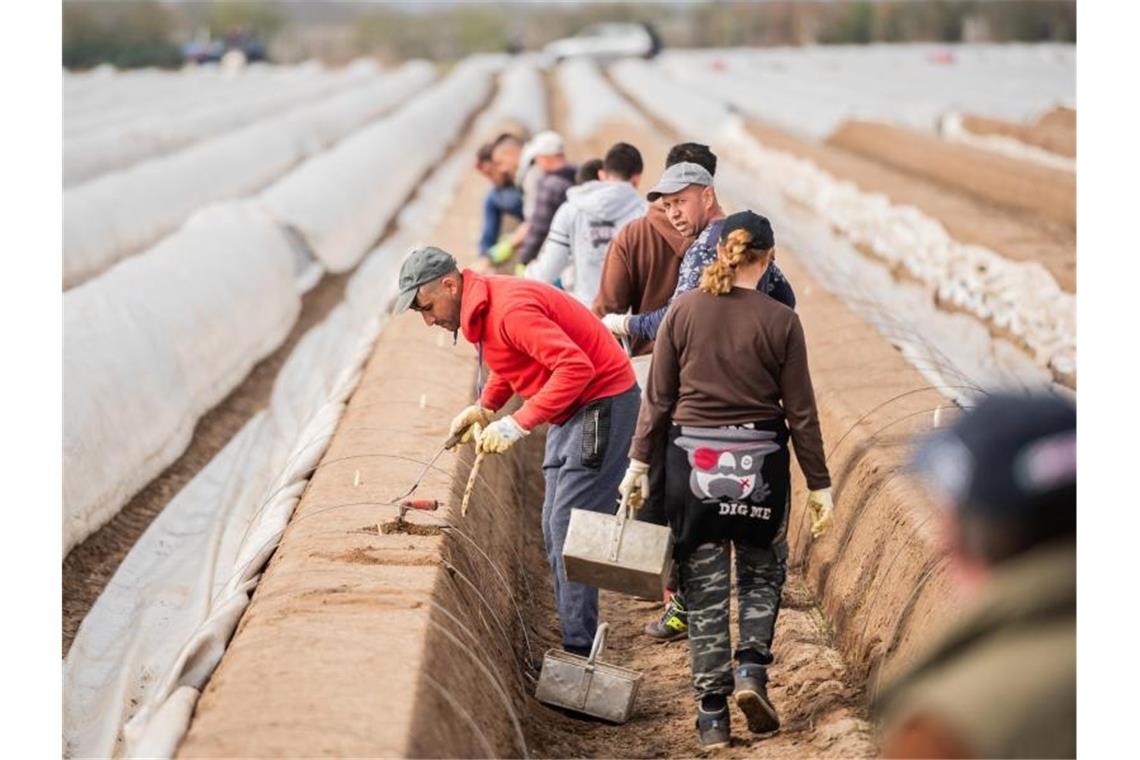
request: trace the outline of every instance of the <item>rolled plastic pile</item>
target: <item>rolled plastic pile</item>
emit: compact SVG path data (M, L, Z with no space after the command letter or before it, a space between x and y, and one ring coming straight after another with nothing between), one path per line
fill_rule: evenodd
M309 102L364 84L375 77L379 69L371 62L358 62L340 72L326 72L316 67L283 67L281 72L268 73L254 69L228 78L187 73L180 76L194 81L195 87L173 87L174 92L161 98L140 94L127 104L116 107L112 99L96 104L101 109L89 116L65 117L65 140L63 158L65 188L77 185L101 175L241 128L251 123Z
M64 289L76 286L173 231L191 212L209 203L254 193L304 158L329 146L425 87L433 77L431 66L422 62L408 64L392 74L379 77L374 83L304 106L237 131L96 179L64 193Z
M183 453L200 416L219 401L248 374L256 362L273 351L289 333L301 306L294 283L291 242L270 217L249 203L232 203L200 210L180 230L144 255L127 261L104 276L64 294L63 546L64 554L112 517L133 495Z
M569 59L558 68L559 84L566 98L576 105L570 114L569 132L571 137L581 140L590 137L605 123L618 123L636 127L646 127L647 123L643 116L610 87L594 62L585 58Z
M259 197L277 220L299 231L326 270L340 273L354 267L375 242L425 171L439 160L476 110L490 95L493 76L504 63L500 57L481 57L464 60L447 79L429 89L395 113L344 140L334 148L309 161L265 190Z
M746 131L740 119L714 100L674 82L653 66L639 61L625 61L613 66L614 79L649 111L687 135L709 143L794 200L815 211L856 244L870 249L877 256L900 267L931 288L937 298L1019 338L1040 365L1067 377L1076 372L1075 296L1064 292L1048 272L1037 262L1011 261L984 247L965 245L952 239L941 224L911 206L894 205L882 194L863 192L851 182L838 180L811 163L790 154L764 147Z

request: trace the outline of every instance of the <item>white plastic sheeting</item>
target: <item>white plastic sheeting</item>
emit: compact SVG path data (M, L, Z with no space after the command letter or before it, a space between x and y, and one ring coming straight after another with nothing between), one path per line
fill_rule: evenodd
M276 219L301 233L323 266L330 272L344 272L355 266L375 242L425 171L439 160L477 108L490 96L493 75L504 65L501 56L482 56L465 60L448 77L387 118L351 136L331 150L305 163L264 191L260 197Z
M412 63L367 85L292 110L288 113L102 177L64 192L64 288L74 287L171 232L194 210L209 203L254 193L306 157L320 151L425 87L434 77L430 63Z
M837 180L812 163L785 152L765 148L747 132L739 118L714 99L681 86L653 66L640 61L627 61L614 65L613 74L622 87L651 112L683 133L714 145L719 152L750 170L756 177L824 218L854 243L867 248L886 261L898 265L932 289L937 298L1014 335L1024 343L1040 365L1062 375L1075 374L1075 298L1062 290L1040 263L1011 261L988 249L954 242L942 225L913 207L896 205L880 194L863 192L851 182Z
M208 78L195 74L183 74L182 78L196 80L193 88L176 88L160 100L158 109L151 101L154 96L134 96L148 106L144 111L133 102L117 108L109 97L102 112L85 118L65 116L65 140L63 153L64 187L70 187L111 171L241 128L252 122L375 79L377 68L372 62L359 62L341 71L328 73L310 68L287 68L269 73L256 69L226 78L216 75Z
M144 255L130 260L100 278L64 294L63 546L64 554L114 515L131 496L173 462L187 446L198 418L221 399L288 335L301 306L294 284L291 243L269 217L250 204L236 203L201 210L178 232Z
M476 142L492 139L505 125L520 124L533 134L549 128L545 84L534 63L524 58L511 64L499 78L497 94L489 107L478 116L471 129Z
M889 122L927 131L936 131L941 114L954 110L1022 121L1054 105L1071 103L1075 98L1075 45L1052 43L1029 45L983 45L893 44L784 48L669 51L660 56L661 67L680 82L727 102L743 114L818 140L828 135L844 120L855 117Z
M499 78L499 88L495 105L484 113L479 119L490 119L494 128L501 128L504 123L518 123L532 135L548 128L548 106L544 82L534 62L526 58L509 65Z
M616 123L639 127L649 126L643 116L610 87L593 61L585 58L571 59L559 66L558 73L560 86L567 100L575 104L569 115L569 135L575 139L581 140L590 137L605 123Z
M469 169L467 154L456 154L422 186L416 200L399 214L397 233L367 257L346 288L346 299L325 321L305 335L278 375L269 408L255 416L218 456L175 497L136 544L79 629L65 663L64 720L65 756L172 756L188 726L198 696L216 666L256 584L265 561L273 552L312 472L328 444L382 326L395 291L398 269L406 250L423 243L417 236L439 224L461 174Z

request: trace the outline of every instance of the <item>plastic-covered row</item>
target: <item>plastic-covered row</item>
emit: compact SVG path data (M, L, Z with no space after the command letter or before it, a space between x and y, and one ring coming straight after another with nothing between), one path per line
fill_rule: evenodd
M256 69L242 72L229 78L215 76L208 79L198 75L192 87L177 87L150 95L135 95L124 104L115 105L114 101L93 103L97 110L89 114L65 115L63 166L65 187L75 186L101 175L206 140L300 105L374 80L379 68L372 62L360 61L340 71L330 72L314 67L285 67L285 72L269 74Z
M414 62L364 85L255 123L247 127L101 177L64 192L64 251L63 284L65 289L80 284L173 231L194 210L209 203L255 193L306 157L319 152L423 89L434 77L430 63Z
M227 395L258 362L284 340L300 312L300 300L294 284L291 241L268 215L249 203L234 203L200 210L184 227L145 255L130 260L94 281L65 293L63 307L63 460L64 554L112 517L124 503L182 453L200 416Z
M411 101L398 111L346 139L332 149L312 159L264 191L259 197L275 218L299 232L328 272L342 272L353 268L375 242L422 175L443 156L447 148L491 93L493 76L504 64L502 57L482 56L465 60L444 80Z
M575 104L569 115L569 136L579 140L591 137L603 124L621 124L644 128L648 124L643 116L617 93L605 80L597 66L592 60L580 58L567 60L558 69L559 84L567 100Z

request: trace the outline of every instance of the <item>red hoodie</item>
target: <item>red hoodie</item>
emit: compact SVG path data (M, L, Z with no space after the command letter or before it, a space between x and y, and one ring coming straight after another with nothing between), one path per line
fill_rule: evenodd
M600 320L572 296L547 284L510 276L484 276L467 269L462 272L463 286L460 326L467 341L482 345L483 358L492 373L480 399L481 406L498 411L516 392L527 401L513 417L527 431L546 421L561 424L571 418L581 406L596 399L616 395L633 387L636 381L630 360Z

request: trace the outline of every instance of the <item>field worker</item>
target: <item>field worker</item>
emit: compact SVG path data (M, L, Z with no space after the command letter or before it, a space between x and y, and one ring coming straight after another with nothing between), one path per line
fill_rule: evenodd
M681 261L693 238L684 236L672 226L659 202L649 204L645 215L630 222L615 235L605 259L599 289L592 306L597 315L650 312L667 305L675 290ZM667 156L665 168L684 161L699 163L715 175L716 157L706 146L695 143L681 143L672 147ZM652 354L653 341L641 338L631 338L631 352L634 357Z
M533 155L533 163L542 173L537 189L533 213L528 218L528 230L517 252L519 264L528 265L538 254L544 243L555 213L565 200L568 189L574 185L577 167L566 160L562 137L554 131L545 131L536 135L524 148L527 155Z
M488 271L495 266L503 265L510 260L525 237L528 226L526 221L528 217L527 210L526 187L515 178L520 175L519 168L522 157L523 143L519 137L508 132L499 135L491 144L491 163L490 167L492 181L499 187L512 186L517 187L522 195L522 223L508 236L495 242L487 251L485 259L481 257L475 267L481 271Z
M680 234L695 236L695 240L685 253L680 265L677 283L670 301L698 287L703 270L717 258L717 247L725 217L715 192L712 173L716 167L714 155L711 170L704 163L681 162L668 167L659 182L648 195L650 202L660 202L670 222ZM666 606L660 617L645 624L645 633L657 641L673 641L687 636L687 616L683 594L668 593L674 591L674 580L668 584ZM668 308L668 304L653 311L635 315L609 314L602 318L615 334L650 340L654 338ZM795 300L790 284L771 260L757 286L758 290L794 309ZM650 511L661 508L651 500ZM660 483L660 474L655 479Z
M636 507L648 488L649 457L661 439L667 440L665 506L676 541L675 555L688 614L692 681L698 704L697 733L702 748L727 746L731 737L727 697L732 694L753 733L766 734L779 728L778 714L767 697L767 670L787 559L786 529L790 491L788 432L808 485L812 536L821 536L831 521L830 479L824 455L803 330L794 311L756 289L774 253L774 235L767 219L747 210L726 218L717 246L717 259L703 272L699 288L676 299L662 323L655 344L651 372L630 451L630 465L619 489ZM731 646L729 619L733 554L740 625L735 650Z
M600 174L603 167L603 159L594 158L583 162L579 167L575 175L575 185L581 185L588 182L600 179Z
M591 305L597 292L608 247L616 232L629 222L645 213L647 205L636 190L643 170L642 158L638 148L620 141L607 151L598 179L569 189L566 193L566 200L555 214L540 255L526 267L526 277L554 284L560 277L565 288L587 307ZM569 266L569 276L563 275Z
M488 271L495 262L490 255L491 249L498 243L504 216L514 217L521 223L523 216L522 192L515 186L509 175L497 171L493 159L494 143L487 143L479 148L476 159L476 169L488 179L491 185L485 195L483 207L483 227L479 242L480 267Z
M552 574L564 649L577 654L588 654L598 625L598 589L566 580L561 556L572 507L614 513L628 448L636 420L640 393L628 358L600 321L572 296L544 283L509 276L481 275L468 269L460 272L453 257L436 247L415 249L401 267L396 312L411 308L419 312L427 325L462 333L476 348L491 372L477 402L457 414L449 430L470 439L476 422L482 429L476 440L477 451L502 454L537 426L549 422L544 459L545 496L542 511L543 534ZM525 401L518 411L491 421L492 416L517 392Z
M650 202L659 201L669 220L679 233L696 238L683 257L673 298L697 287L704 268L716 259L717 245L725 215L716 195L712 173L700 164L685 162L669 167L647 197ZM654 338L667 309L667 305L652 312L633 315L608 314L602 318L615 334L650 340ZM773 261L758 285L758 289L790 307L795 308L795 296L789 282Z
M932 435L919 448L912 465L921 473L937 499L953 577L968 600L947 631L897 679L885 686L877 700L884 757L933 758L1076 758L1076 494L1076 408L1057 396L1022 396L997 394L987 397L949 427Z

